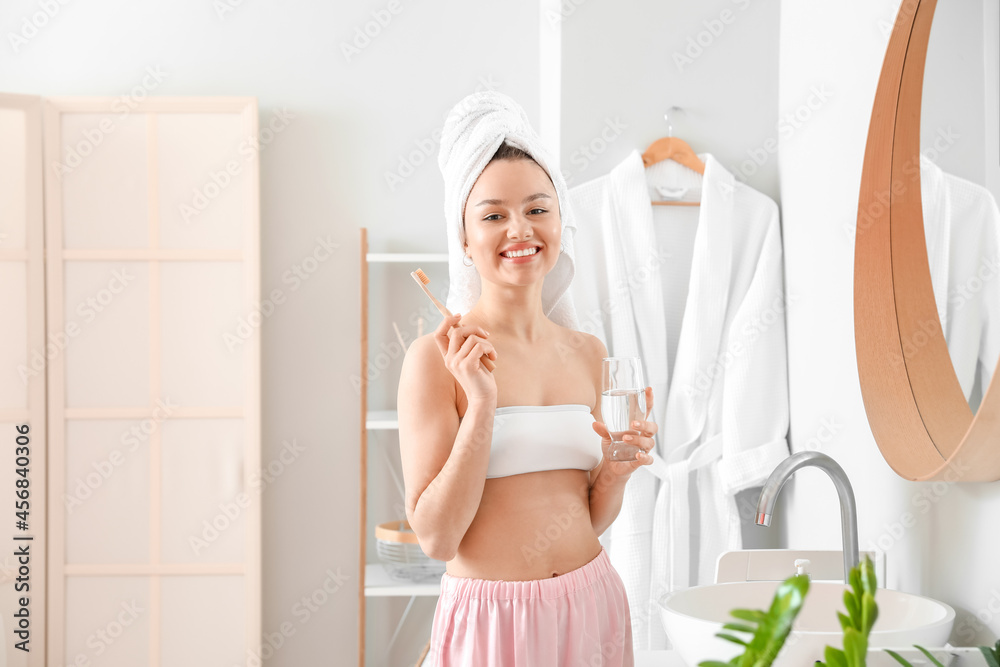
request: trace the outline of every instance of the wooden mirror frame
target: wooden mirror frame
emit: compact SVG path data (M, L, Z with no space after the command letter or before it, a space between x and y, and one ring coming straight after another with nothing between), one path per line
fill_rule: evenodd
M920 123L924 67L936 0L903 0L888 45L875 96L863 166L855 241L854 292L855 337L860 386L869 423L881 453L894 472L911 481L992 481L1000 479L1000 390L995 374L985 392L977 415L972 413L956 376L937 312L926 249L920 185Z

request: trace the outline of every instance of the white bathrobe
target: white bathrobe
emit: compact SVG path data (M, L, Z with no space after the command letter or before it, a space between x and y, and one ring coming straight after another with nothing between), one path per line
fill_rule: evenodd
M640 355L654 396L653 418L659 426L653 465L641 467L627 484L620 516L600 538L628 591L635 649L667 649L668 643L660 621L657 601L665 592L713 582L717 557L725 551L742 548L741 529L735 493L761 484L780 461L787 457L788 406L782 254L778 209L773 200L737 181L710 153L699 156L707 166L703 176L669 159L646 168L636 150L608 174L569 190L577 220L576 251L577 269L571 291L581 329L600 337L613 356ZM683 295L663 293L660 268L683 258L656 238L672 225L695 224L690 277L673 368L668 368L668 315ZM658 187L688 192L684 199L700 200L700 209L651 205L651 194L660 199Z
M938 312L958 379L967 399L971 397L978 377L980 383L978 398L989 384L1000 355L1000 213L993 195L984 187L944 172L928 158L921 156L922 205L928 256Z

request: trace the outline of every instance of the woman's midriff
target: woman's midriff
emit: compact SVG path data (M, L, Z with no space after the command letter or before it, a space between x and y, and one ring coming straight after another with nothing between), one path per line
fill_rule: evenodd
M589 504L588 473L581 470L565 469L528 473L486 480L479 509L458 548L456 555L447 565L447 572L453 576L495 580L520 581L547 578L560 575L585 565L600 554L601 546L591 522Z

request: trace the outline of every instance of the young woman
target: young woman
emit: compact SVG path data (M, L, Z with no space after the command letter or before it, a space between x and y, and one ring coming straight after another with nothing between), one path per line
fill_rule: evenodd
M425 553L447 563L433 622L430 656L434 666L633 665L631 623L624 587L598 537L618 515L625 485L636 468L650 462L656 423L636 421L627 439L642 448L633 462L607 460L610 439L600 416L601 366L607 351L598 338L560 326L543 314L542 281L557 263L562 229L557 191L548 173L527 153L504 143L478 176L464 205L465 253L481 278L481 295L470 311L442 321L434 332L414 340L404 359L398 394L399 433L406 493L406 515ZM484 355L497 364L491 373L481 361ZM651 388L646 388L647 403L652 406Z

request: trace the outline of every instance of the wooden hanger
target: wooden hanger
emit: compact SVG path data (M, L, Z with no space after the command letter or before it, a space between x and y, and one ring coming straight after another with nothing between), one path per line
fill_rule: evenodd
M696 172L703 175L705 170L705 165L697 156L689 145L680 138L672 137L672 127L669 123L668 115L664 114L668 124L668 136L657 140L650 145L642 155L643 165L647 167L667 159L671 159ZM651 201L653 205L699 206L701 202L672 201L666 200Z

